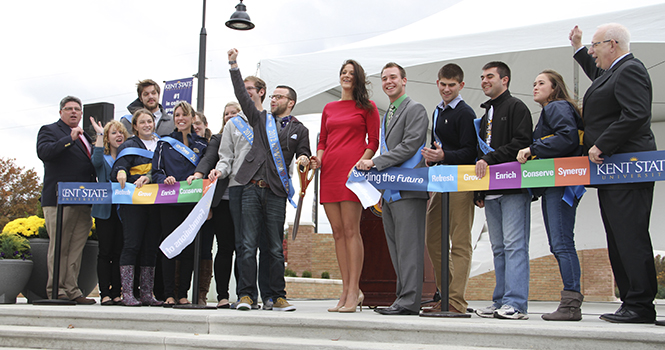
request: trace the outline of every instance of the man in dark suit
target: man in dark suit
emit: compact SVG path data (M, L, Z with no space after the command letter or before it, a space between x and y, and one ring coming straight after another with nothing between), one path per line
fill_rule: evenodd
M396 299L390 307L374 310L385 315L415 315L419 314L422 292L425 231L425 219L427 208L428 192L412 191L385 191L382 202L382 217L388 248L397 278ZM391 103L382 126L381 154L371 160L360 160L355 167L360 170L368 170L375 166L380 171L390 167L398 167L408 161L417 163L416 167L424 166L424 162L419 161L422 157L420 151L426 142L428 122L428 117L424 106L408 97L405 90L407 80L404 68L392 62L385 65L381 73L382 87Z
M610 156L614 154L656 150L655 140L651 128L652 85L647 71L643 64L630 53L630 34L624 26L617 24L608 24L598 27L588 51L581 43L582 32L576 25L570 33L569 38L575 51L574 58L593 82L584 95L583 116L585 122L584 145L590 160L597 164L602 164L604 155ZM622 306L614 313L604 314L599 317L609 322L630 323L654 323L656 314L653 303L657 290L653 251L649 231L649 223L653 197L654 182L602 185L597 187L601 214L606 232L609 257L622 302Z
M60 103L60 120L52 124L42 126L38 134L37 143L37 154L44 164L44 181L41 200L45 219L46 228L50 238L48 254L48 272L47 293L51 298L55 244L54 240L56 229L57 182L95 182L95 173L90 157L92 149L91 140L79 125L82 115L82 107L81 100L72 96L66 96ZM95 300L86 298L77 285L83 249L92 226L91 209L90 205L63 206L63 215L61 245L61 258L59 270L59 279L58 298L72 300L80 304L94 304Z
M257 294L256 287L257 270L256 255L260 235L265 235L269 253L271 257L269 275L274 311L294 311L295 307L286 301L284 272L283 237L287 197L291 198L294 191L290 184L289 175L287 171L292 159L296 156L298 164L307 165L311 154L309 143L309 131L299 120L291 115L297 99L296 93L292 88L282 85L277 86L270 98L270 111L259 111L247 90L237 65L238 50L232 48L228 53L231 78L235 93L254 135L252 145L234 179L240 184L244 186L242 194L242 226L244 233L242 238L243 250L240 260L242 276L240 276L240 300L235 309L242 310L250 310L257 301L251 298Z

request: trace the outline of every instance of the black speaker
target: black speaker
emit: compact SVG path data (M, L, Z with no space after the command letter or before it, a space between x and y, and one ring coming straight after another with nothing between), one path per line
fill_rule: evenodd
M95 120L101 122L103 126L110 121L114 119L114 104L106 102L102 102L98 103L86 104L83 107L83 127L86 133L94 140L96 139L96 133L90 122L90 116L94 117Z

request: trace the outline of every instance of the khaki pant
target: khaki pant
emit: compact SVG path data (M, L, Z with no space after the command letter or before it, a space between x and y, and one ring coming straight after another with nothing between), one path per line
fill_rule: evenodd
M449 236L451 245L449 271L449 303L460 312L466 312L468 304L464 297L470 272L472 253L472 245L471 230L474 218L473 192L451 192L449 196L449 217L450 221ZM442 193L433 193L430 199L427 211L426 228L426 244L430 258L434 268L437 287L441 290L441 199Z
M78 279L80 268L83 249L86 243L92 225L91 210L91 206L87 205L74 205L72 206L63 206L63 211L59 279L58 298L62 298L66 297L71 300L83 295L78 286ZM47 292L48 298L52 297L53 272L57 218L57 207L53 206L43 207L45 221L45 225L49 235L49 244L47 260L48 262L48 271Z

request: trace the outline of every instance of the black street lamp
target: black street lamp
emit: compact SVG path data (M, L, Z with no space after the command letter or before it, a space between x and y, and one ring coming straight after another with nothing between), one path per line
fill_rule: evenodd
M206 41L207 35L205 25L206 0L203 0L203 7L202 26L200 34L199 65L198 76L197 111L203 113L204 109L205 79ZM193 296L192 304L184 305L177 305L173 308L198 309L215 308L204 305L198 305L199 301L199 274L200 252L200 231L192 244L194 244L193 288L192 292ZM246 8L242 1L236 7L236 12L232 15L230 20L226 23L227 27L238 30L249 30L255 27L246 12Z
M230 20L225 23L227 27L238 30L250 30L254 28L254 24L251 21L249 16L246 12L246 6L242 2L242 0L240 2L236 7L236 12L233 13Z
M205 86L205 75L206 53L206 48L207 34L205 26L206 12L206 0L203 0L203 5L202 26L200 34L199 61L199 66L197 76L198 81L197 104L197 112L203 112L204 108ZM249 30L253 29L255 25L251 21L249 16L246 11L246 6L241 2L235 6L236 10L232 15L229 21L226 22L226 26L232 29L239 30Z

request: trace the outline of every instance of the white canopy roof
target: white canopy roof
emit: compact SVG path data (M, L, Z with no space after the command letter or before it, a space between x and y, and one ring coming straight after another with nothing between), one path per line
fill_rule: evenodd
M319 113L326 103L339 98L340 92L338 75L341 64L348 58L353 58L362 64L373 85L373 99L383 112L389 101L381 91L379 77L381 68L389 61L397 62L407 69L407 93L431 110L440 100L435 84L438 69L446 63L455 62L463 68L466 74L466 86L462 92L463 98L480 113L479 104L486 99L480 88L480 68L489 61L498 60L506 62L512 68L511 93L522 98L530 106L536 120L540 107L532 101L531 87L534 77L543 69L554 69L563 75L572 90L574 83L574 71L578 69L572 58L568 35L575 24L584 31L584 43L590 42L596 27L602 23L617 22L623 24L631 31L631 50L649 69L654 87L654 115L657 120L665 120L665 78L665 66L663 62L665 55L665 3L636 7L653 1L631 1L616 6L630 8L615 12L575 17L580 13L595 13L608 6L598 6L600 2L585 2L566 0L557 2L555 10L544 7L542 2L517 0L501 2L500 9L495 1L479 0L467 0L411 25L383 35L339 48L314 53L266 59L260 62L261 76L272 86L284 83L295 88L300 98L294 112L298 114ZM585 91L590 81L580 72L580 92ZM498 17L504 29L486 30L489 26L495 28ZM579 12L569 14L556 10L574 8ZM522 23L530 23L525 26L515 26Z
M532 101L532 83L537 74L545 69L553 69L562 74L571 90L577 85L581 96L591 83L574 61L568 35L576 24L584 31L583 42L589 43L597 25L614 22L624 24L631 32L631 52L644 63L650 73L653 86L653 121L665 121L665 18L665 4L660 1L637 1L608 4L611 0L601 2L564 0L550 4L555 8L549 8L541 2L525 0L494 1L486 0L466 0L409 26L371 39L333 49L307 54L265 59L260 62L261 75L271 88L278 84L291 85L298 93L299 99L294 111L296 115L320 113L326 103L339 99L341 95L338 73L341 65L346 59L353 58L362 64L373 86L373 99L383 113L390 102L381 90L379 73L386 62L395 61L407 70L407 94L424 105L430 114L441 99L435 86L438 70L446 63L454 62L460 65L466 73L466 85L461 93L466 102L475 109L477 115L483 115L479 105L487 99L480 87L481 68L486 62L498 60L506 62L512 69L510 90L513 95L521 98L531 109L535 125L540 113L540 106ZM576 242L578 250L606 247L604 230L600 216L595 192L592 188L582 200L578 209L576 228ZM473 232L475 245L472 276L492 270L492 256L487 236L483 231L485 213L477 208ZM532 205L532 225L530 254L532 259L550 254L540 211L540 202ZM655 249L665 250L665 238L657 230L665 224L665 218L652 214L651 232ZM653 213L662 212L665 206L659 199L665 196L662 186L656 185ZM665 123L654 123L653 128L658 140L665 140ZM313 117L307 117L313 134L318 126ZM575 9L576 13L568 13L569 9Z

